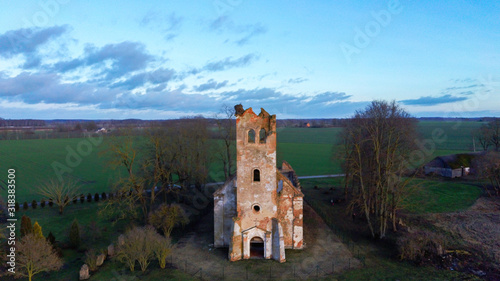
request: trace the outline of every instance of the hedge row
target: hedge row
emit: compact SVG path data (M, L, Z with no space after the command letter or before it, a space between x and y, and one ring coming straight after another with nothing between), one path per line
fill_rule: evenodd
M72 200L73 204L77 204L78 200L80 203L84 203L85 201L90 202L94 201L95 202L99 202L99 200L105 200L114 196L111 192L108 196L108 194L104 192L102 194L96 193L93 195L89 192L86 197L84 194L80 194L79 196L75 196ZM37 202L36 200L32 200L31 204L30 204L26 201L22 204L22 208L25 210L29 209L30 205L33 209L36 209L39 205L42 209L43 208L48 204L50 208L54 205L53 201L54 200L50 199L48 201L44 200ZM19 202L15 202L15 210L19 212L20 206Z

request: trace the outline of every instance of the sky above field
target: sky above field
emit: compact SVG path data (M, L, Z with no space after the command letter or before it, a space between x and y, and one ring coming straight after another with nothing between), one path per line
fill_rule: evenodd
M257 111L262 107L279 118L327 118L348 117L375 99L396 100L415 117L467 117L500 116L500 1L433 0L411 1L293 1L205 0L159 1L96 1L54 0L14 1L0 0L0 118L65 119L168 119L201 114L208 117L219 111L223 104L230 106L240 103Z

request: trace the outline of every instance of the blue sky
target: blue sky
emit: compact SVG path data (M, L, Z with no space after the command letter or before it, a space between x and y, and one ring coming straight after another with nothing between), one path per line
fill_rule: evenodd
M0 0L0 118L80 119L165 119L201 114L212 117L224 104L231 106L241 103L246 107L262 108L283 118L325 118L348 117L375 99L396 100L414 116L470 117L500 116L500 3L496 1L292 1L207 0L161 1L94 1L58 0L12 1Z

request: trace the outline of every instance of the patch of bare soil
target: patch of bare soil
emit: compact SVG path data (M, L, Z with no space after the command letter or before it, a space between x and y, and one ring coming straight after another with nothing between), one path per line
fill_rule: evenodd
M428 219L435 225L458 235L467 243L469 247L482 253L490 260L491 264L496 270L500 271L500 198L489 198L483 197L478 199L476 203L466 211L438 214L431 214Z
M360 267L360 262L354 258L350 251L328 227L314 210L304 203L304 230L305 250L286 250L286 256L287 262L281 263L271 260L255 259L232 262L228 262L228 249L213 249L213 212L206 215L201 221L194 232L188 233L177 243L173 253L173 262L174 266L196 277L206 280L307 280L311 278L330 278L335 274L350 268Z

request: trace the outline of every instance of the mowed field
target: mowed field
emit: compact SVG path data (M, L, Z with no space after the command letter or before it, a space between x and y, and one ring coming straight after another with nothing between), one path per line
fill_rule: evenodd
M82 194L108 191L119 176L120 170L113 170L109 165L109 160L101 153L105 148L105 141L101 143L93 143L86 139L77 138L73 139L49 139L0 141L0 179L6 180L8 168L16 169L17 186L16 190L17 200L21 202L41 199L36 193L37 187L46 180L56 177L56 171L63 171L65 175L78 180L82 185ZM299 176L341 173L339 151L339 134L342 128L278 128L278 145L277 149L278 167L284 159L291 164ZM483 123L477 122L439 122L425 121L418 124L420 139L425 140L425 149L431 153L425 154L427 161L438 155L471 151L472 147L472 141L471 132ZM213 182L222 180L220 171L222 164L215 162L211 165L210 178ZM435 133L440 132L440 139L446 140L438 142L432 140ZM2 189L2 198L6 198L6 193Z

